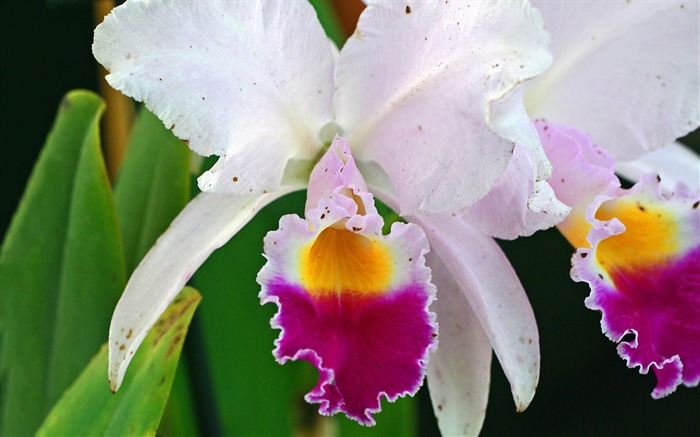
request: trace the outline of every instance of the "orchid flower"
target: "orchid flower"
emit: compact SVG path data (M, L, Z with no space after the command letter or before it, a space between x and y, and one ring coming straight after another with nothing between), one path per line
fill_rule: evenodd
M572 279L589 283L592 292L585 302L588 308L602 311L601 330L614 342L629 367L639 367L641 374L653 369L658 382L651 395L656 399L672 393L678 385L695 386L700 380L700 194L700 161L696 154L672 142L700 125L699 43L699 2L535 2L552 37L553 67L524 86L523 95L530 115L542 120L536 123L547 155L554 168L550 183L558 198L573 209L558 228L577 250L572 260ZM631 190L621 190L615 170L640 181Z
M545 228L564 218L569 209L558 201L545 181L552 171L516 86L549 66L548 39L539 13L526 2L369 2L356 30L339 53L329 41L306 1L129 1L114 10L95 31L94 54L110 73L106 78L113 87L142 102L198 154L220 156L216 164L199 178L200 193L178 216L134 272L114 313L110 330L109 374L112 390L117 390L135 351L154 322L209 254L227 241L266 204L294 190L309 188L305 219L287 215L264 242L268 263L257 278L262 285L261 299L281 306L271 324L282 329L274 354L278 360L305 359L319 367L319 383L307 396L325 415L341 411L363 424L371 424L380 399L414 393L427 371L431 395L443 434L477 434L483 421L488 394L492 349L508 377L518 410L524 410L533 398L539 375L538 334L532 310L515 273L493 239L473 227L470 220L496 221L506 207L513 210L517 227ZM392 206L412 223L394 228L389 236L382 236L372 196ZM434 293L424 261L431 271L438 298L433 306L440 329L440 346L427 363L428 352L436 347L434 316L427 310ZM510 205L500 201L514 185L526 187L526 201ZM319 317L299 318L312 305ZM357 386L353 372L365 378L365 388ZM359 264L357 257L373 260L371 267ZM363 370L364 358L378 367ZM391 344L402 335L401 351ZM359 328L356 320L371 320ZM370 344L358 344L361 334Z

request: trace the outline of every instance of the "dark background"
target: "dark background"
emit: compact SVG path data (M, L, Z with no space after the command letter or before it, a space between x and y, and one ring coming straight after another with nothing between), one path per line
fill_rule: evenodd
M554 229L529 238L502 244L528 292L537 318L541 337L542 367L539 390L526 413L516 414L508 383L494 359L492 389L483 435L700 435L700 390L681 387L671 397L655 401L649 396L656 382L653 375L639 375L637 370L629 370L618 356L614 345L601 334L598 313L584 309L583 300L588 293L587 285L572 283L568 273L571 248ZM64 93L74 88L97 89L97 69L91 54L93 20L92 5L83 2L51 7L39 0L5 0L0 2L0 93L2 165L0 225L4 234L55 115L57 105ZM435 428L427 398L423 392L420 435L434 434ZM690 139L697 144L697 134ZM201 310L207 309L204 300Z

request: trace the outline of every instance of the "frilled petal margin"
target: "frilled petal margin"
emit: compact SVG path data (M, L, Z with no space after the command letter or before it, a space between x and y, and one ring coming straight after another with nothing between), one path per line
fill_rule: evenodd
M184 208L144 258L131 276L113 314L109 335L109 378L112 391L116 392L120 386L131 359L145 337L159 317L193 274L215 249L223 245L263 207L274 200L301 187L286 187L272 194L249 196L201 193Z
M652 365L657 378L657 384L652 394L655 399L671 394L681 382L688 386L696 386L700 380L700 261L700 219L698 194L688 192L681 187L667 197L661 194L658 180L655 175L648 174L632 189L602 203L595 213L594 227L589 234L590 249L579 249L573 259L572 279L589 283L593 292L585 301L587 308L602 311L602 330L613 342L620 342L625 334L632 333L635 339L619 343L618 352L626 361L629 367L640 367L640 373L647 373Z
M398 396L414 395L424 380L429 352L437 345L437 327L434 314L427 309L435 297L435 288L430 282L430 271L425 265L424 255L428 252L427 238L418 225L395 223L387 237L381 234L383 220L374 207L374 201L355 165L346 142L338 137L312 172L309 188L309 201L305 220L292 214L282 217L279 230L271 232L265 237L265 254L268 260L257 278L263 289L260 294L262 303L275 302L280 309L271 322L272 327L282 329L273 354L280 363L303 358L319 368L319 382L306 396L307 401L320 404L320 414L331 415L340 412L364 425L375 424L372 414L379 411L382 396L393 402Z
M572 197L574 220L559 227L562 232L578 249L572 260L572 279L589 283L592 292L585 302L588 308L602 311L601 329L613 342L619 342L618 353L626 360L629 367L638 367L644 375L652 366L658 381L652 395L656 399L672 393L678 385L695 386L700 380L700 254L699 194L679 183L670 195L662 194L659 176L647 173L631 190L622 190L612 171L612 160L590 144L590 139L569 127L540 122L543 143L554 168L553 188L564 199L578 191L579 202ZM571 174L568 179L557 179L557 169L565 169ZM581 220L581 209L586 202L585 221ZM621 341L627 333L635 337L629 341Z
M458 213L465 221L485 235L503 239L514 239L520 236L528 236L539 230L547 229L561 222L570 211L569 207L558 200L548 182L536 180L535 169L536 165L534 153L526 147L516 145L510 162L506 170L496 181L493 187L486 196Z

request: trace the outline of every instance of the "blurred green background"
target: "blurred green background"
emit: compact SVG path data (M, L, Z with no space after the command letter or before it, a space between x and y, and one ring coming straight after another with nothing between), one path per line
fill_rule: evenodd
M568 276L571 248L555 229L528 238L502 244L528 292L541 332L542 369L538 393L526 413L516 414L507 382L495 359L493 366L493 382L483 435L700 435L700 390L681 387L672 396L655 402L650 396L656 378L627 369L612 343L600 333L599 315L582 306L588 291L587 285L573 283ZM194 281L204 298L197 313L198 323L185 346L191 369L199 371L195 392L201 407L205 401L217 404L201 412L208 433L230 434L246 428L241 423L248 421L260 422L259 434L265 435L265 423L289 419L296 414L307 415L309 411L298 392L296 399L275 399L278 384L297 385L293 378L308 372L305 364L276 365L271 355L272 341L278 334L267 325L274 306L260 307L255 274L262 264L262 236L275 227L281 214L303 210L304 194L291 196L271 205L228 245L216 252ZM92 5L83 1L52 6L41 0L1 0L0 5L0 104L2 120L1 224L3 236L52 122L60 99L70 89L83 88L97 91L97 69L91 53L92 31L94 27ZM420 391L417 435L438 435L426 390ZM242 417L236 413L236 403L253 405L258 417ZM268 352L240 354L250 342L264 345ZM262 371L274 373L275 379L265 382L255 378ZM387 435L405 434L410 428L386 431ZM688 139L699 150L697 132ZM351 436L357 428L348 428ZM289 405L283 412L280 405Z

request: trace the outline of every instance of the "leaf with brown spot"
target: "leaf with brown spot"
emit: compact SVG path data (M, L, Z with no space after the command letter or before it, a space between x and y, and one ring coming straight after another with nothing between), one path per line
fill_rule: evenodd
M155 435L169 395L180 355L182 344L192 317L201 297L196 290L186 286L162 316L159 323L148 335L133 360L128 374L119 392L112 395L107 379L107 344L104 345L50 412L37 434L41 436L48 435ZM154 342L155 337L160 341Z

